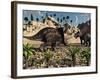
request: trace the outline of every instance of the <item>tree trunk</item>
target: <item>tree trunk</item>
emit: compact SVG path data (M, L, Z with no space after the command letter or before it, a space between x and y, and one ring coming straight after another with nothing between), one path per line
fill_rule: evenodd
M73 64L74 68L76 64L76 58L74 53L72 56Z

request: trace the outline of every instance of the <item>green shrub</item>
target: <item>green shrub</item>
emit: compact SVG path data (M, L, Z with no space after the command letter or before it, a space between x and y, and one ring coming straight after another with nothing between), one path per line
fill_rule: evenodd
M79 54L80 52L80 48L78 47L72 46L71 45L68 49L71 54L73 63L73 66L77 65L76 64L76 54Z
M85 48L82 52L81 57L84 58L85 58L87 66L89 66L89 64L91 56L91 49L89 48Z

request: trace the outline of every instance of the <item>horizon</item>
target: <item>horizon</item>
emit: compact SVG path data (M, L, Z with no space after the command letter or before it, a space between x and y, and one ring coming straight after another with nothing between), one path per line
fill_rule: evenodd
M89 13L82 13L78 12L80 13L76 12L65 12L51 11L46 11L32 10L23 10L23 23L25 23L24 18L27 17L29 22L30 20L31 22L31 15L32 15L35 22L38 17L39 21L42 21L44 17L45 19L46 16L50 16L53 15L51 16L57 20L58 17L59 19L58 23L59 22L61 24L63 24L67 22L68 23L72 25L73 26L79 26L77 25L85 22L89 20L91 20L91 14ZM69 15L69 19L65 19L68 18L67 15L68 17ZM60 22L61 18L62 20L62 22ZM65 17L64 21L63 18L63 17ZM71 21L72 19L72 23Z

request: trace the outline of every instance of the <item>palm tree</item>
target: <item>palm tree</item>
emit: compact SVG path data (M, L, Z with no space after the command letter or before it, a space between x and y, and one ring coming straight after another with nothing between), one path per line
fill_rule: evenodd
M30 27L33 25L31 21L30 20L27 24L27 31L30 31Z
M46 13L46 17L48 17L48 13Z
M86 49L82 51L81 57L86 59L86 65L89 66L91 55L90 51L91 53L91 49L90 48L86 48Z
M64 16L63 18L63 25L64 25L66 21Z
M80 48L78 47L74 47L70 46L68 49L71 54L73 63L73 66L77 65L76 64L76 54L78 54L80 50Z
M69 17L70 16L66 16L66 18L65 22L68 23Z
M60 19L61 24L62 23L62 19Z
M69 16L67 16L66 19L69 19Z
M28 21L28 17L24 17L25 22L27 22Z
M36 18L37 23L39 20L39 18Z
M43 22L44 17L42 15L41 20Z
M45 17L43 20L43 23L45 23Z
M63 20L65 20L65 17L63 17Z
M25 23L24 25L26 26L22 28L24 29L22 30L27 30L28 21L28 17L24 17Z
M70 20L70 23L72 27L72 22L74 21Z
M32 13L31 16L31 21L35 20L34 19Z
M59 22L59 18L57 18L58 23Z
M39 18L36 18L37 24L37 28L38 26L38 24Z
M49 16L52 17L52 15Z
M69 21L72 23L72 20Z
M28 24L29 28L32 24L31 21L29 21Z
M54 14L54 17L56 17L56 14Z
M46 63L46 67L49 67L49 63L51 62L49 62L52 57L53 57L53 53L48 49L45 53L44 51L44 58Z
M28 68L28 63L30 59L31 56L34 55L35 55L35 51L32 46L27 43L28 44L23 45L23 56L24 56L26 61L25 68Z

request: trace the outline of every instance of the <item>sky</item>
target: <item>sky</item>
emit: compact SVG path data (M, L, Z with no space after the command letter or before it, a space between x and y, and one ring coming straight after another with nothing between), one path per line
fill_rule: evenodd
M68 17L70 18L65 20L70 24L74 26L78 26L77 25L87 21L87 20L91 19L91 14L89 13L83 13L69 12L62 12L48 11L44 11L30 10L23 10L23 22L25 22L24 19L26 17L28 17L28 20L31 21L31 14L36 22L36 18L39 18L39 21L42 21L43 20L42 16L43 17L45 18L47 13L48 16L52 15L54 19L55 17L56 21L58 17L60 20L64 18L62 17L65 17L70 16ZM62 23L59 21L60 25L61 24L65 23L65 21L64 19ZM72 23L70 22L72 19ZM56 16L53 15L56 14Z

